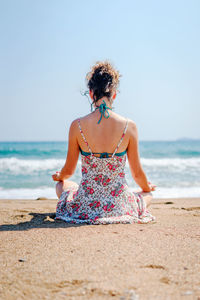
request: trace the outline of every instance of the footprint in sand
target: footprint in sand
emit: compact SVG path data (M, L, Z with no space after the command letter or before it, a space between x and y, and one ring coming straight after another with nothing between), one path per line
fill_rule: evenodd
M200 210L200 207L190 207L188 208L182 207L180 208L188 211L199 210Z
M151 265L142 266L143 268L147 268L160 269L164 269L166 268L160 265L149 264Z
M74 280L69 281L65 280L67 281L62 281L56 284L56 286L62 288L72 286L83 286L81 285L86 284L89 282L87 281L74 279Z
M162 277L160 280L160 282L167 284L170 284L170 280L166 277Z

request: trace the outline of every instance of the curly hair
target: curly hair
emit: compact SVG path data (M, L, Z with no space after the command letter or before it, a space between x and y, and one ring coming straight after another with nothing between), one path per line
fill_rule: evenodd
M97 102L97 101L103 97L108 97L109 101L112 95L113 91L115 91L117 88L119 84L119 77L122 77L121 76L118 71L114 69L110 62L106 61L102 62L96 62L96 64L92 67L90 72L86 74L87 85L89 89L89 90L93 91L93 103Z

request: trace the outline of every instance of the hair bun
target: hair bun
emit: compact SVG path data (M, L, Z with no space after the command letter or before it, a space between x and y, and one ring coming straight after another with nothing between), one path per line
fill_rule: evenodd
M110 63L106 61L107 62L97 62L92 68L91 72L88 73L86 77L87 81L87 85L89 89L93 91L94 102L98 101L100 99L105 96L109 98L111 97L112 93L117 87L119 83L119 79L120 75L119 72L114 69Z

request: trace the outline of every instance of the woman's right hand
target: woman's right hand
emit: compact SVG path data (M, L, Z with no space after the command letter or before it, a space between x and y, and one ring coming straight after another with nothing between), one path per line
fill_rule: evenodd
M156 185L151 183L152 182L148 182L148 184L151 190L149 191L155 191L157 186Z

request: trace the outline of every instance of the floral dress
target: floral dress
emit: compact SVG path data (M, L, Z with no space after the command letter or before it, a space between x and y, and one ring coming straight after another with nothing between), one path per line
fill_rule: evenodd
M156 219L146 208L146 203L141 194L131 191L127 184L124 171L126 162L126 154L118 157L116 153L122 141L128 126L128 119L121 138L114 152L111 157L100 158L93 154L86 140L81 128L80 119L78 121L80 132L90 152L87 156L81 154L82 170L82 179L78 187L74 186L64 191L61 195L56 208L56 215L55 219L63 220L68 223L81 224L79 223L96 224L131 223L147 223L155 220Z

